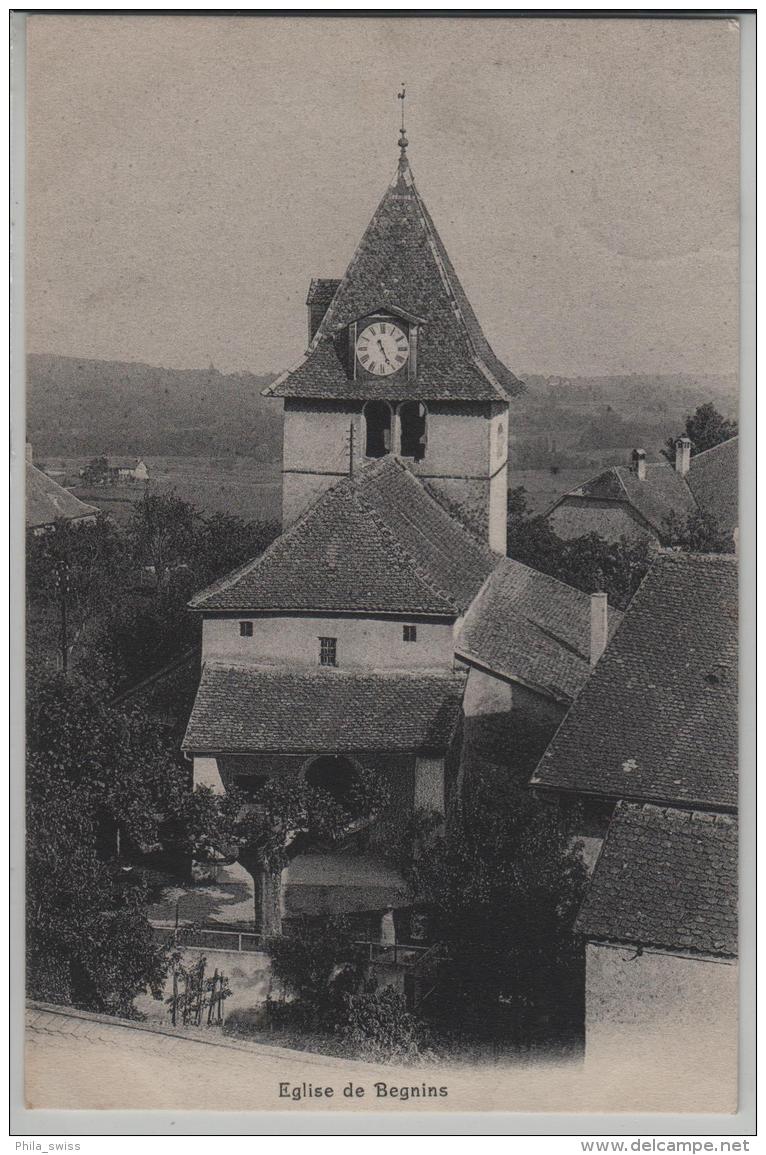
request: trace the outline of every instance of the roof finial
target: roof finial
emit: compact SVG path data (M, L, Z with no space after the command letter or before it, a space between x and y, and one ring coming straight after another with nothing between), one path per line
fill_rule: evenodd
M406 90L404 82L402 82L401 92L398 93L398 99L402 101L401 116L401 127L399 133L399 147L401 151L400 158L400 165L406 160L406 151L408 144L405 128L405 106Z

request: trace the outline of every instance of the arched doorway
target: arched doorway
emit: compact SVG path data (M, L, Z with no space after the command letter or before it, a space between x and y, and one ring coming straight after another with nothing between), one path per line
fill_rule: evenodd
M391 439L392 409L386 401L374 400L366 403L364 407L365 429L365 455L370 458L379 458L391 452Z
M323 789L337 802L342 805L346 804L349 795L358 778L358 771L355 763L346 757L335 755L321 755L312 760L304 771L305 780L311 785Z
M425 456L427 440L427 414L426 407L421 403L414 401L404 402L399 408L400 444L400 453L402 457L410 458L417 462L422 460Z

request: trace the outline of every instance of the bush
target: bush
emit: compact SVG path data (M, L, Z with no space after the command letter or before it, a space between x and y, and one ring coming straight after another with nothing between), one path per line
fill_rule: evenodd
M404 997L391 986L361 993L347 993L343 994L335 1029L343 1044L365 1059L372 1061L399 1061L416 1057L421 1051L424 1041L424 1028L422 1023L406 1009Z
M350 991L361 981L363 962L359 948L353 944L349 922L342 918L331 918L321 922L304 921L288 935L276 936L269 940L268 948L271 956L273 973L296 1001L291 1006L290 1016L303 1018L313 1025L332 1029L344 994Z

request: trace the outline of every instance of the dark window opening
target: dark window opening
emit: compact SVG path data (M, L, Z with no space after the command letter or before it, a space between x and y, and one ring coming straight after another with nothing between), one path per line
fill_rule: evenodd
M368 458L379 458L389 453L391 449L391 410L388 404L382 401L371 401L365 405L364 412L366 431L365 453Z
M317 758L310 764L305 773L306 782L313 786L323 789L336 801L342 804L347 802L350 793L358 780L358 772L356 766L347 758L334 755L325 755Z
M251 799L257 794L268 780L267 775L245 774L241 774L236 777L235 782L236 787L247 797Z
M325 666L337 666L337 639L334 637L320 637L320 665Z
M415 461L421 461L425 456L427 435L426 430L426 408L419 402L407 402L402 405L399 411L400 427L400 451L402 457L411 458Z
M417 642L417 627L413 625L403 625L403 642Z
M240 621L239 628L240 636L245 637L253 637L253 623L249 621Z

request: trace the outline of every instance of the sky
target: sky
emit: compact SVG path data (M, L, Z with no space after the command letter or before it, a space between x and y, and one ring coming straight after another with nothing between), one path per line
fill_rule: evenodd
M406 82L409 156L417 184L494 350L516 374L725 373L738 370L738 31L734 20L277 18L29 15L27 26L27 350L35 352L260 373L279 370L298 361L306 344L306 294L311 277L341 276L396 167L400 82Z

